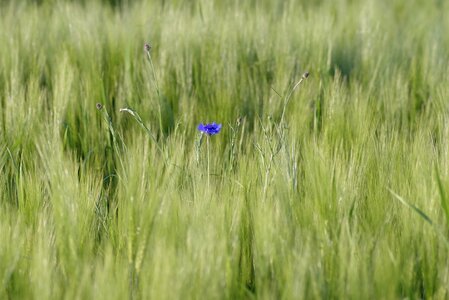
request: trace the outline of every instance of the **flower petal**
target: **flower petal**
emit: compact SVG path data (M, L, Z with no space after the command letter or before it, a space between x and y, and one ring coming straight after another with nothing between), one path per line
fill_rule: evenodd
M202 124L202 123L198 126L198 130L203 132L209 135L214 135L219 133L221 129L222 125L214 122L213 123L207 124Z

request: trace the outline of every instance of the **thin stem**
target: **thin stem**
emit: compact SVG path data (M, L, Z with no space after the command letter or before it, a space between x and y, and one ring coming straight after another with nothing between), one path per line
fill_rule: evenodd
M200 150L204 136L204 135L202 132L199 137L195 143L195 147L196 157L197 165L199 165L200 161Z
M147 51L147 56L150 63L151 68L153 77L156 90L158 97L160 97L160 92L158 83L154 67L152 60L151 55L149 51Z
M160 132L163 137L162 115L161 106L161 101L162 99L158 83L156 75L154 66L152 60L151 56L150 51L146 51L148 59L149 60L154 82L155 87L158 98L158 108L159 120Z
M300 80L295 84L286 97L284 101L284 103L281 117L280 121L277 127L278 143L277 147L277 151L280 151L284 143L285 146L286 145L285 138L285 131L286 127L284 123L286 109L293 93L296 89L304 80L308 78L309 74L309 72L305 72L302 76ZM288 152L287 150L287 154L288 156Z
M286 98L285 99L282 113L281 118L279 125L281 126L283 125L286 109L293 93L298 86L303 82L303 80L307 78L304 74L303 76L295 85L290 91Z
M208 190L210 190L210 144L209 139L210 141L210 137L208 134L207 139L207 182Z
M160 145L159 144L156 138L152 133L151 131L145 124L138 113L135 111L129 108L122 108L121 107L120 112L126 112L133 116L134 118L139 124L147 133L155 144L159 152L164 156L164 152ZM167 162L167 158L165 156L165 162Z

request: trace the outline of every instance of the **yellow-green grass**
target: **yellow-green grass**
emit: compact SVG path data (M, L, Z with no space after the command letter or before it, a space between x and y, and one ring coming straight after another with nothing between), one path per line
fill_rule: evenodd
M391 0L285 1L0 1L0 299L417 299L424 298L445 299L449 298L449 213L447 195L449 188L449 33L448 1ZM198 123L218 122L224 126L218 135L200 138ZM306 71L310 72L286 101L287 96ZM144 43L151 44L150 56L145 52Z

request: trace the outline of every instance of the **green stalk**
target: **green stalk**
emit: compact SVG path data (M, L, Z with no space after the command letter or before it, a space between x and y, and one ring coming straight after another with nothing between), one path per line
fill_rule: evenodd
M159 144L155 136L153 135L151 131L145 124L138 113L135 111L129 108L122 108L121 107L120 112L126 112L133 116L134 118L139 124L147 133L155 144L159 152L164 156L164 154L163 150ZM167 159L165 156L165 161L166 163Z
M210 137L208 134L207 139L207 182L208 190L210 190L210 144L209 139L210 141Z
M295 90L304 80L308 78L309 74L308 72L305 72L302 76L300 80L296 83L287 96L284 101L283 109L279 126L283 126L284 119L285 117L286 107L287 107L292 95Z
M150 49L146 49L147 56L150 63L150 65L154 81L154 83L156 91L158 98L158 105L159 123L161 136L163 136L162 116L161 105L162 98L161 95L154 67L150 52L151 47Z

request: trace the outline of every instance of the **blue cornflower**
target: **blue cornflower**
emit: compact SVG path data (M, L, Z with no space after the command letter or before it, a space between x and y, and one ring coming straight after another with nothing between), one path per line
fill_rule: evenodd
M198 126L198 130L205 133L209 135L214 135L219 133L221 129L222 125L221 124L217 124L214 122L210 124L204 124L206 125L201 124Z

